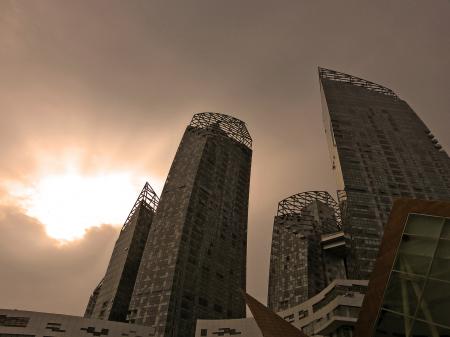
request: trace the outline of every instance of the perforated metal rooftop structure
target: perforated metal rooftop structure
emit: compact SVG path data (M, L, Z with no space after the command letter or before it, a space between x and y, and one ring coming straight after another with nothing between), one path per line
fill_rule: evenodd
M392 97L398 99L399 97L390 89L370 81L363 79L347 74L333 70L328 69L319 67L318 70L320 79L326 79L334 81L348 83L360 87Z
M190 126L195 127L206 129L218 128L222 131L229 137L250 148L252 147L252 139L247 129L246 124L242 121L229 115L217 113L209 112L204 112L202 113L198 113L194 115L190 123Z
M325 191L308 191L293 195L279 202L277 212L277 216L283 216L288 215L301 214L303 209L310 204L315 201L319 201L333 209L335 214L337 224L340 228L342 224L340 212L340 209L337 203L329 193Z
M148 209L153 211L154 212L155 212L159 201L159 199L155 192L152 188L148 182L146 182L136 201L125 222L122 228L122 230L126 227L130 219L136 210L141 204Z

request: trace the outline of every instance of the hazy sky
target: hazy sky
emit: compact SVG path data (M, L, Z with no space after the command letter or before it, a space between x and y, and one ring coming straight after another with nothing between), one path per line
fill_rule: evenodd
M278 201L295 193L311 190L327 190L334 195L336 187L330 164L322 125L317 65L349 73L387 86L408 102L430 128L448 152L450 148L450 0L276 0L86 1L54 0L16 1L0 0L0 271L0 307L56 312L81 315L92 290L104 273L119 229L146 179L160 192L184 129L195 112L212 111L230 114L246 122L254 141L254 151L250 194L247 290L260 300L266 302L269 254L272 224ZM42 220L52 218L63 229L72 226L89 227L84 237L63 244L49 235L49 224ZM82 184L74 177L98 180L101 184ZM72 201L52 209L43 207L65 201ZM121 179L101 179L108 174ZM120 213L110 219L109 210ZM39 206L41 213L29 211Z

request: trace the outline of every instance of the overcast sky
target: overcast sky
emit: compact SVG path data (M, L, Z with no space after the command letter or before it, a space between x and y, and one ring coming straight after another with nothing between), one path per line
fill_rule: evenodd
M83 238L62 245L46 234L45 223L28 215L23 201L12 192L12 185L32 186L38 179L62 170L66 153L77 152L79 168L86 175L102 172L134 172L142 187L146 180L160 190L185 128L194 113L208 111L228 113L246 122L254 141L249 214L247 291L266 303L269 253L273 218L279 201L295 193L311 190L327 190L334 195L336 187L332 173L322 124L317 65L349 73L389 87L410 104L433 132L446 150L450 150L450 0L275 0L220 0L136 1L0 0L0 268L1 272L0 307L36 310L81 315L92 290L104 273L121 223L109 223L88 229ZM74 204L67 217L74 217L88 211ZM133 204L124 205L123 222Z

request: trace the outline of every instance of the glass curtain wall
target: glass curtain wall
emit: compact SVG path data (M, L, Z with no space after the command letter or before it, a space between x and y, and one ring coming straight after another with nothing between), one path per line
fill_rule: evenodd
M450 337L450 218L432 216L417 214L409 214L396 257L395 264L390 276L388 285L384 294L383 304L378 316L374 337L396 336L415 337Z

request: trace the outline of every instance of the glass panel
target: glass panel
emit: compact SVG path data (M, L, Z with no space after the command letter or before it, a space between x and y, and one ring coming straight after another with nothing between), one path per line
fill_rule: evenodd
M424 279L417 276L401 274L397 272L393 272L389 281L389 284L386 290L383 304L383 308L389 309L396 312L403 313L407 315L414 316L416 308L417 308L418 300L422 292L424 284Z
M375 333L372 337L406 337L406 332L411 329L412 322L412 318L399 315L383 310L380 312L380 316L376 324L376 328Z
M412 331L410 337L450 337L450 330L448 329L443 328L424 322L417 320L416 320L413 325Z
M450 283L441 281L429 280L428 279L424 292L420 305L418 314L418 318L450 327Z
M438 241L435 239L403 235L394 269L408 273L423 275L427 273Z
M447 218L444 224L443 231L442 229L441 237L444 238L450 239L450 219L448 218Z
M441 232L442 227L444 218L417 214L409 214L405 228L405 233L424 236L431 237L439 237Z
M433 260L432 267L430 274L430 277L439 279L444 280L450 281L450 240L440 240L437 249L435 256Z

